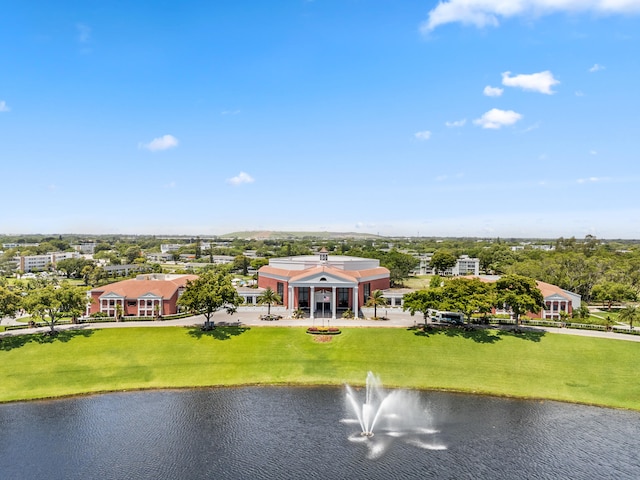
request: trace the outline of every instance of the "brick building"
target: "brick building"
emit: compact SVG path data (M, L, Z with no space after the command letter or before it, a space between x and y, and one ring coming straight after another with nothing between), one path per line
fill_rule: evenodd
M374 290L387 290L390 286L390 271L379 265L379 260L348 256L330 255L324 249L315 255L296 256L270 259L269 264L260 268L258 272L258 287L271 289L279 294L289 311L300 309L309 313L310 318L321 317L337 318L337 315L349 309L357 314Z

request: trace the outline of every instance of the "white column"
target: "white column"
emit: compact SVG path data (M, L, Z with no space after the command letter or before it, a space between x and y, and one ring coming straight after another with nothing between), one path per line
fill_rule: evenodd
M310 308L310 319L314 319L315 299L315 287L311 285L310 290L310 296L309 300Z
M289 284L288 291L288 308L290 312L291 313L292 313L294 306L294 287L290 285Z
M353 313L356 318L358 317L359 306L358 305L358 300L359 292L358 287L357 285L353 287L353 299L352 304L353 302L352 309Z
M336 288L334 285L332 288L332 319L336 319L337 302L336 299Z

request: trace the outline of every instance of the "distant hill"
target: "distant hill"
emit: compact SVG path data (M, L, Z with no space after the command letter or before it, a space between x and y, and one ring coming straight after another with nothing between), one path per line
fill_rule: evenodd
M299 232L283 231L241 231L239 232L233 232L225 234L219 236L219 238L231 239L235 238L264 240L271 239L290 239L297 240L305 238L321 239L325 240L350 238L355 239L368 239L385 238L381 236L367 233L345 232L317 232L303 231Z

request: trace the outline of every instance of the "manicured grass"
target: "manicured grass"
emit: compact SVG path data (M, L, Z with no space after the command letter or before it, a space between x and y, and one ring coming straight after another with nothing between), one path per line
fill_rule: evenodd
M350 328L323 344L302 328L257 327L251 328L219 327L212 332L176 327L156 328L130 328L61 332L54 340L37 335L5 338L0 341L0 401L41 398L94 392L146 388L218 386L249 384L362 384L369 369L379 375L386 386L426 389L439 389L533 398L543 398L640 410L640 384L635 373L640 357L640 344L633 342L540 333L517 334L487 330L468 332L456 329L425 332L388 328Z

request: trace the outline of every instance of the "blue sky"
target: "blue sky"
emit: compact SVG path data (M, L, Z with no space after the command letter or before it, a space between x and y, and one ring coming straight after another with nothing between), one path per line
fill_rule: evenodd
M0 12L0 155L3 170L0 233L115 233L215 235L238 230L320 230L365 232L393 235L509 237L559 237L640 238L640 163L640 0L486 0L402 1L381 0L181 1L7 1Z

